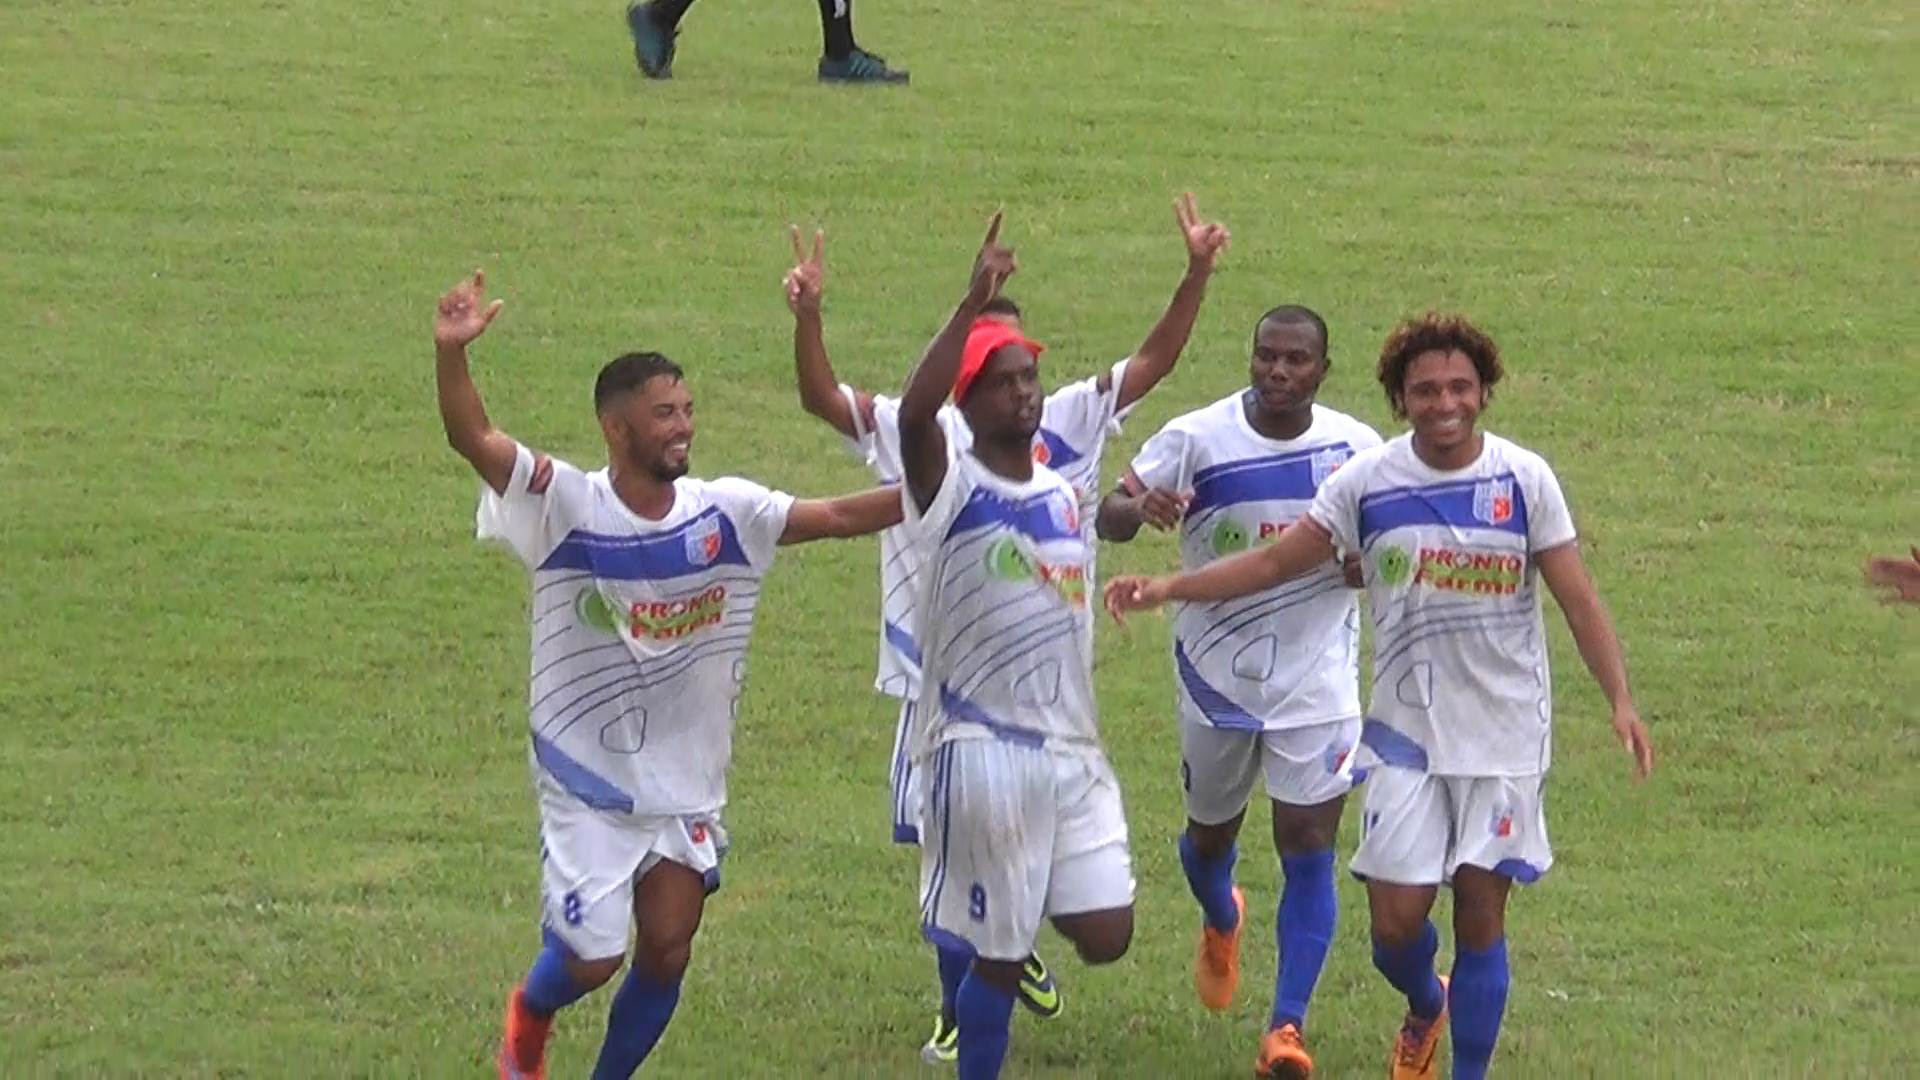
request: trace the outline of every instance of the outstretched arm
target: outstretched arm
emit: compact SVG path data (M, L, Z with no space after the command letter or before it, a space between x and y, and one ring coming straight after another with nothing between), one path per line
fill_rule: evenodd
M1105 589L1106 606L1117 621L1124 621L1125 612L1150 609L1169 601L1217 602L1252 594L1306 573L1332 558L1336 549L1331 536L1322 525L1310 518L1303 518L1288 526L1273 543L1213 562L1197 570L1159 578L1124 576L1114 578Z
M1166 309L1124 367L1115 409L1123 411L1139 401L1172 371L1189 340L1205 295L1206 287L1218 257L1227 247L1231 236L1223 225L1202 222L1191 192L1175 203L1176 214L1189 255L1187 269Z
M997 243L1003 215L996 211L976 259L966 295L928 347L909 378L902 395L898 417L905 488L919 510L927 510L946 479L948 447L937 417L958 376L967 337L973 324L1016 267L1013 252Z
M500 310L503 301L484 302L484 274L477 270L471 279L455 287L439 300L434 325L437 391L441 417L449 445L466 460L494 493L504 493L512 476L518 447L511 437L492 426L469 370L466 347L481 335Z
M849 439L861 438L861 410L870 429L872 403L871 396L858 392L852 402L843 394L830 362L824 341L821 301L824 288L824 231L816 231L811 254L805 250L798 226L789 226L796 264L783 280L788 305L795 318L793 345L797 387L804 410L825 421Z
M888 486L834 498L795 500L789 509L784 530L778 540L782 546L829 538L845 538L869 535L901 523L903 519L902 493L897 486Z
M1631 694L1622 648L1610 618L1586 570L1577 543L1569 542L1535 554L1535 564L1563 613L1585 665L1600 686L1611 707L1615 732L1634 759L1638 777L1644 778L1653 766L1653 750Z

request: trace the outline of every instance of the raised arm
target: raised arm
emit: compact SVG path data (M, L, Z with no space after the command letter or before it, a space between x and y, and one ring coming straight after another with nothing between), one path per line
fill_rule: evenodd
M510 436L492 426L470 373L466 348L485 331L502 306L503 301L484 302L484 273L477 270L471 279L453 288L439 300L434 323L438 401L447 440L495 493L504 493L512 477L518 446Z
M946 478L948 448L938 415L957 378L970 328L1016 268L1013 252L997 243L1003 215L996 211L974 264L967 293L946 323L930 343L907 381L898 410L904 483L917 508L923 511L929 507Z
M903 519L902 494L897 486L889 486L828 499L796 499L789 509L784 530L778 540L782 546L830 538L845 538L869 535L899 524Z
M1217 602L1249 595L1306 573L1332 558L1336 548L1326 528L1307 516L1288 526L1272 544L1255 548L1215 562L1197 570L1164 577L1119 576L1110 581L1105 590L1107 608L1117 621L1124 621L1125 612L1150 609L1169 601Z
M824 232L817 230L810 255L805 249L799 227L789 226L796 264L784 279L787 303L795 318L793 345L797 386L802 406L809 413L825 421L849 439L860 439L862 418L854 410L863 410L868 428L871 424L872 397L860 392L853 403L843 394L830 362L824 341L821 304L824 288Z
M1654 759L1650 741L1631 695L1622 648L1608 614L1586 570L1577 543L1568 542L1533 555L1537 568L1561 609L1586 667L1600 686L1611 707L1613 726L1625 749L1634 757L1637 776L1644 779L1652 769Z
M1175 200L1175 210L1189 256L1186 270L1165 311L1124 367L1115 408L1123 411L1140 400L1172 372L1193 331L1217 257L1226 249L1231 236L1223 225L1202 222L1192 194L1187 192L1181 200Z

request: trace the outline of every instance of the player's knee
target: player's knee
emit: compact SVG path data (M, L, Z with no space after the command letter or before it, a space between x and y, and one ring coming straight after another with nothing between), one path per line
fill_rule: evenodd
M1274 802L1274 837L1276 848L1283 856L1309 853L1331 849L1336 841L1344 797L1314 806L1295 806Z
M571 978L588 992L598 988L612 979L620 970L624 959L620 956L593 960L584 960L569 957L566 962L566 968Z
M690 962L692 934L672 934L650 935L643 932L635 952L635 963L640 972L653 981L661 983L673 983L682 980Z
M1205 824L1189 818L1187 834L1194 851L1202 859L1211 861L1225 855L1234 844L1244 814L1225 822L1214 824Z
M1095 919L1090 919L1077 926L1071 938L1082 961L1090 965L1111 964L1123 958L1129 950L1133 931L1133 912L1130 907L1102 913Z

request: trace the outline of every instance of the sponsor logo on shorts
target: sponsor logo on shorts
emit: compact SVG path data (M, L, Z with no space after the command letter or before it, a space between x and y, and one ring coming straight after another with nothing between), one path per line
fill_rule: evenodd
M1512 806L1503 803L1492 811L1489 822L1489 832L1494 836L1501 839L1510 839L1514 832L1514 824Z

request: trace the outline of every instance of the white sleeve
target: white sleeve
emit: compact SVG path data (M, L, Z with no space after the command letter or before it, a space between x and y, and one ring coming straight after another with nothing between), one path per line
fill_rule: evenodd
M842 440L849 452L864 463L872 460L876 446L875 432L864 425L861 413L858 390L842 382L837 389L848 405L856 435L850 438L842 434ZM878 398L875 402L877 412Z
M922 543L936 543L957 516L975 486L968 471L971 455L949 439L947 443L947 464L942 484L924 512L919 509L910 491L902 482L903 524Z
M593 496L587 476L568 463L546 455L537 455L524 445L518 445L512 473L504 492L496 493L483 483L476 515L476 537L499 542L509 547L530 569L539 567L571 531L587 522Z
M1119 434L1123 423L1140 402L1135 401L1123 409L1117 408L1119 394L1126 370L1132 361L1132 356L1117 362L1110 370L1109 375L1110 414L1106 420L1109 434Z
M783 492L772 490L751 481L735 477L723 477L710 482L707 486L712 499L732 524L750 565L757 570L765 570L772 564L795 497Z
M1118 430L1115 409L1118 398L1119 378L1126 365L1124 361L1114 367L1106 392L1100 391L1098 378L1090 378L1064 386L1046 398L1043 408L1043 424L1079 453L1088 454L1099 447L1108 434Z
M1359 532L1358 495L1364 483L1365 466L1356 467L1350 460L1347 465L1336 471L1318 490L1307 516L1318 523L1330 533L1336 548L1341 552L1360 552Z
M1189 456L1190 440L1187 431L1169 423L1149 438L1136 454L1128 469L1147 489L1161 488L1178 493L1185 492L1191 484L1192 469Z
M1370 426L1356 420L1351 440L1355 454L1383 445L1384 441L1380 434Z
M1577 536L1568 505L1556 475L1544 460L1535 457L1526 462L1527 467L1517 470L1526 507L1528 548L1530 553L1538 553L1573 542Z

